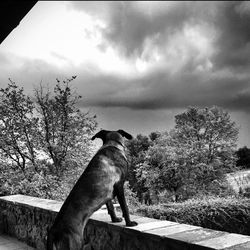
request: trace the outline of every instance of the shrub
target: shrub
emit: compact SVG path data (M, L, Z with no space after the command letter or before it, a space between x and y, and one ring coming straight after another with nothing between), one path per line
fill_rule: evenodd
M138 207L140 203L139 202L135 192L131 191L133 190L131 189L128 181L127 180L124 184L124 190L127 202L130 209L130 212L134 212Z
M10 165L2 165L0 169L0 194L5 195L9 195L20 194L32 196L42 198L60 200L64 200L70 191L70 186L63 182L57 176L53 175L46 171L47 170L45 165L41 163L38 170L35 173L32 166L27 166L25 171L21 171L21 170Z
M159 205L147 206L143 205L135 211L137 214L158 219L164 219L175 222L194 225L212 229L217 230L226 231L232 233L236 233L250 235L250 198L238 198L233 196L225 198L212 197L208 197L201 199L191 199L187 201L180 203L172 203Z
M243 190L240 186L240 189L239 194L243 196L244 197L250 198L250 187L249 186L247 187L244 189Z

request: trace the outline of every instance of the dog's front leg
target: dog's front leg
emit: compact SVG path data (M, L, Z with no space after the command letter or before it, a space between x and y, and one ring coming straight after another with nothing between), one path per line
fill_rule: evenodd
M111 217L112 222L121 222L122 220L122 218L116 216L114 208L112 201L113 200L109 200L106 204L108 212Z
M135 226L139 223L130 220L129 212L125 197L124 192L123 183L119 183L114 186L115 195L117 196L119 203L121 207L122 212L126 222L126 226L132 227L130 226Z

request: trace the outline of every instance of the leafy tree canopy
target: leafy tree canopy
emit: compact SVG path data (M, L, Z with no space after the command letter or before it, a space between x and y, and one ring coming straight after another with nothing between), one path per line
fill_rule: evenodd
M205 108L189 107L186 111L175 116L175 127L168 133L163 133L158 137L144 154L144 160L137 164L136 175L138 180L142 185L159 190L166 189L176 194L176 199L178 199L180 193L187 197L197 194L198 190L204 192L214 185L214 181L223 179L224 173L229 172L235 167L235 158L234 154L238 133L238 129L235 123L231 119L227 112L217 107Z
M245 146L246 147L240 148L236 151L237 159L237 166L240 166L246 168L250 168L250 150L249 148Z
M24 89L19 87L16 83L10 80L8 87L0 89L0 151L2 163L0 170L3 175L0 175L0 193L23 193L52 198L63 198L83 170L91 155L93 154L91 141L89 139L96 129L97 126L96 117L89 114L89 112L82 112L77 106L81 97L74 92L71 83L77 77L73 77L62 82L58 79L53 91L41 85L34 90L35 96L29 97L24 93Z

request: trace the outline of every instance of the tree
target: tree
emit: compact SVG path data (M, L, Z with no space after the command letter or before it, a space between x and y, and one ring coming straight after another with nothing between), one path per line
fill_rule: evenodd
M95 116L91 116L88 112L84 113L76 107L81 96L76 95L72 90L71 81L76 77L73 77L62 82L58 80L53 92L46 90L41 86L35 90L35 98L25 95L23 88L18 87L11 79L6 88L0 90L1 95L0 104L0 151L2 163L0 167L0 193L20 193L49 198L63 199L83 170L92 154L92 146L90 139L96 128L97 124Z
M150 146L151 144L152 146L152 142L151 142L149 137L141 134L138 134L134 139L127 141L127 143L126 145L129 151L129 155L134 157L138 157L141 152L146 151L147 151Z
M161 133L157 131L153 132L152 131L149 135L150 140L153 142L157 140L161 135Z
M175 195L175 201L178 201L180 188L184 185L184 181L188 172L185 164L186 154L184 149L176 147L172 144L172 139L170 135L166 132L164 132L155 140L153 144L144 155L144 162L140 163L137 167L136 172L136 176L139 184L146 187L151 190L155 190L158 192L160 192L167 190Z
M152 189L153 188L160 191L167 190L174 193L176 202L182 194L183 199L191 197L200 193L215 191L212 187L216 181L223 182L224 174L232 170L235 166L235 161L234 152L238 133L238 129L235 123L231 121L228 113L216 107L201 109L190 106L187 111L175 117L176 126L168 133L162 133L144 155L144 161L137 166L137 178L139 182Z
M35 168L37 168L36 164L37 154L37 142L36 129L37 119L34 114L34 107L33 103L29 97L24 94L23 88L18 88L15 82L14 82L9 79L10 82L6 88L0 90L1 95L0 100L0 150L2 157L6 158L10 161L16 166L23 171L25 171L28 162L32 163Z
M38 132L40 145L42 149L49 158L52 159L57 176L63 173L63 168L66 168L65 162L67 158L74 159L78 157L81 159L80 155L86 154L90 146L90 142L89 138L91 133L93 133L96 128L97 124L95 120L95 116L91 117L88 112L83 114L76 105L81 97L75 93L73 93L69 83L76 77L73 77L62 82L57 79L57 83L52 94L49 90L44 90L44 87L36 88L35 91L36 109L39 116L39 128ZM85 158L89 156L88 153Z
M128 152L128 157L130 164L130 168L128 176L129 184L131 188L134 192L136 192L140 199L141 194L146 191L147 188L141 183L138 183L136 176L136 169L139 164L145 160L145 153L152 144L152 142L149 137L141 134L138 134L134 139L127 141L126 145Z
M237 166L240 166L246 168L250 168L250 149L248 147L244 146L245 147L240 148L236 151L237 159Z
M234 121L231 121L230 115L225 111L215 106L210 108L203 108L189 107L186 112L180 114L175 117L175 127L172 132L174 140L179 144L189 150L190 154L190 161L193 163L203 163L210 164L217 160L222 160L226 153L227 155L227 160L222 161L227 164L227 166L234 162L234 151L236 147L236 142L238 138L239 130Z

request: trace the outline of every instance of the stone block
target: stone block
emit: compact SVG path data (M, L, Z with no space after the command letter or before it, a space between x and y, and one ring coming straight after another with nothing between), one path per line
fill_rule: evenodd
M196 243L197 245L209 247L213 249L224 249L230 247L231 247L245 243L250 242L250 237L248 236L238 234L228 233L221 236L213 238L206 240L201 241Z

